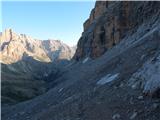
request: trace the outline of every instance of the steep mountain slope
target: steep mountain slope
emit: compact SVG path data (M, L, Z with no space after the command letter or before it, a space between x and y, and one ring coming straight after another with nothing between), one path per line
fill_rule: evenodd
M1 47L0 45L1 51L0 50L1 57L1 61L4 63L13 63L18 61L22 59L25 55L27 56L31 56L36 60L46 62L48 62L60 60L69 60L71 59L73 55L75 50L71 47L70 47L63 43L58 40L47 40L41 41L43 40L37 40L30 37L24 34L19 35L12 31L14 30L10 29L6 29L5 31L0 37Z
M74 58L78 60L87 57L96 58L100 56L106 52L106 51L114 46L120 42L123 38L128 37L135 33L139 27L140 26L145 23L147 23L146 25L148 26L144 32L145 35L145 33L150 31L153 23L156 22L160 15L159 8L159 2L128 2L124 1L120 2L101 1L96 3L95 7L92 11L90 15L90 17L84 24L84 31L78 43L77 50L75 55Z
M1 99L2 105L15 104L32 98L42 94L46 92L48 88L49 80L51 81L55 79L60 72L59 66L53 63L49 63L37 61L35 60L31 57L28 58L15 63L9 64L7 65L2 63L1 66ZM54 76L54 78L49 78L50 75Z
M78 45L77 51L72 62L63 68L63 74L52 83L50 87L53 87L48 92L34 99L9 107L2 108L2 119L7 120L80 120L159 120L160 116L160 98L159 100L160 92L160 71L159 67L160 63L160 18L158 15L160 12L160 2L104 2L97 1L95 7L95 8L92 12L94 17L98 15L96 27L92 27L92 22L81 36L87 35L86 39L80 39ZM131 24L135 22L135 19L140 20L144 20L137 25L136 28L127 29L127 32L121 32L126 35L124 37L120 37L118 43L108 48L105 52L90 52L98 49L90 47L93 44L98 45L100 51L104 49L99 43L103 38L96 39L93 41L92 37L88 35L94 31L98 31L98 26L108 22L102 17L113 15L112 10L114 10L118 13L121 13L121 9L125 9L124 5L135 6L131 10L134 8L134 12L129 17L133 18L138 15L136 18L131 20ZM142 11L137 13L138 6L141 6ZM95 39L99 36L99 32L93 35ZM147 15L147 17L140 14L141 12L149 15L149 19ZM102 13L105 8L109 12ZM107 39L108 42L113 42L112 39ZM99 19L104 19L104 22L100 22ZM108 32L105 33L110 35Z

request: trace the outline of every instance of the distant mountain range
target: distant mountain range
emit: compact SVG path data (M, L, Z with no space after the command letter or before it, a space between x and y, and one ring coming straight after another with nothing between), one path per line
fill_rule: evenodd
M1 58L1 62L4 63L13 63L26 58L28 56L29 56L36 60L44 62L49 62L63 60L70 60L74 54L75 52L75 47L70 47L67 45L58 40L38 40L24 34L20 34L20 35L16 33L11 29L7 29L0 35L0 39L1 45L0 44L1 52L0 50Z

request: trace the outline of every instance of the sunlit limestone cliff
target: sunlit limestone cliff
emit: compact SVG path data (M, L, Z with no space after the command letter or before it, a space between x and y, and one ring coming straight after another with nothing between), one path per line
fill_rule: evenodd
M11 29L6 29L2 34L0 37L1 45L1 49L0 54L1 52L1 61L4 63L13 63L19 61L17 60L21 60L27 56L31 56L32 57L36 60L40 61L49 62L59 60L70 60L74 54L74 52L75 50L58 40L38 40L24 34L20 34L20 35L16 33Z

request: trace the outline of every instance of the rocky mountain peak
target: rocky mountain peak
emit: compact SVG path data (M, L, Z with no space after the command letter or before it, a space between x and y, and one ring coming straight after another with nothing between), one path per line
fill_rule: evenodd
M13 34L13 30L11 29L7 29L3 32L5 33L2 33L0 37L1 39L0 38L1 42L2 40L9 41L12 39Z
M37 60L47 62L49 62L57 60L70 60L72 57L74 53L75 49L74 49L63 43L59 40L50 40L52 39L46 40L41 40L35 39L25 34L18 34L11 29L6 29L2 34L0 37L1 45L0 44L1 52L1 61L4 63L11 63L16 62L22 59L25 52L25 56L27 55L32 57Z

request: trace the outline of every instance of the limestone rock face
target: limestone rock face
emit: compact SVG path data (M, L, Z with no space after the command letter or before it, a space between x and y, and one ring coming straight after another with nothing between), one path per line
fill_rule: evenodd
M86 57L96 58L102 55L109 49L110 49L118 43L123 39L135 33L138 28L142 23L144 24L148 22L149 21L148 25L152 25L156 20L160 14L160 10L159 12L160 6L159 8L160 4L159 2L133 2L129 1L119 2L98 1L97 1L95 5L95 7L91 12L89 19L84 23L84 32L83 32L81 37L79 40L77 48L76 53L73 58L77 60L85 58Z
M85 21L87 22L84 23L84 30L88 29L88 28L94 20L101 16L105 11L108 6L108 1L104 2L103 1L99 1L98 3L97 1L94 9L92 9L89 19Z
M13 63L23 59L27 58L27 56L30 56L39 61L48 62L59 60L67 60L71 59L73 55L75 50L58 40L43 40L45 41L34 39L31 37L24 34L19 34L21 35L16 34L12 29L8 29L3 33L2 33L0 37L0 41L1 45L0 44L1 51L0 49L1 57L1 62L4 63Z
M42 46L43 45L45 50L47 54L50 58L52 61L60 59L65 59L70 60L73 56L75 52L75 49L71 47L70 47L67 45L58 40L46 40L42 42Z

